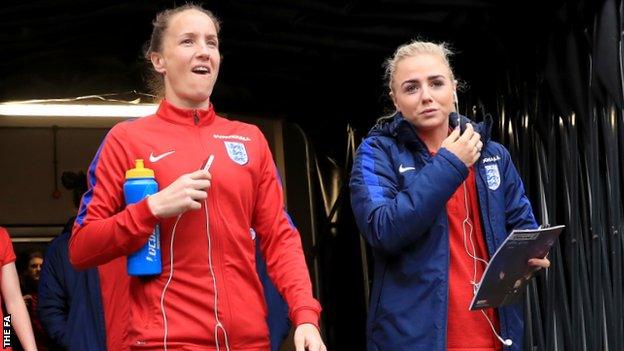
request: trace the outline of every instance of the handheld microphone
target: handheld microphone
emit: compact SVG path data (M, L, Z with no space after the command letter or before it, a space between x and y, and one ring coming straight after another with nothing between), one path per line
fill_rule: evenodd
M466 125L467 124L462 125L461 122L461 116L459 113L455 112L451 112L449 115L449 120L454 121L455 121L456 124L457 125L455 126L460 128L460 134L461 134L465 131Z
M460 133L464 132L461 130L461 116L459 112L459 108L457 91L455 90L454 89L453 93L455 109L456 118L457 122L457 126L459 126L460 128Z

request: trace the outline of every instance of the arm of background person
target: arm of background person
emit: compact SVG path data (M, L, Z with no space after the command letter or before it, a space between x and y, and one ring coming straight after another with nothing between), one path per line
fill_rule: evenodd
M37 348L29 315L20 289L19 280L14 262L10 262L2 266L2 274L1 289L7 311L12 317L12 325L25 351L37 350Z

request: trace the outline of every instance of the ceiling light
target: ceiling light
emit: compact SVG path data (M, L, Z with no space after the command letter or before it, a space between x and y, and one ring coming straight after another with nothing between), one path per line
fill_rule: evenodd
M53 103L35 103L7 102L5 103L0 103L0 115L9 116L48 117L117 117L121 118L128 117L140 117L154 114L158 108L157 104L142 103L132 104L77 104L73 103L69 104Z

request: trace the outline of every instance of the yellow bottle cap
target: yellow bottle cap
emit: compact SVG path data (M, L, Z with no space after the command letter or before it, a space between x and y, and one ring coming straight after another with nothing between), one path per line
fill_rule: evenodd
M130 169L126 171L126 179L137 178L154 178L154 170L150 169L144 167L144 161L141 159L136 159L135 162L135 168Z

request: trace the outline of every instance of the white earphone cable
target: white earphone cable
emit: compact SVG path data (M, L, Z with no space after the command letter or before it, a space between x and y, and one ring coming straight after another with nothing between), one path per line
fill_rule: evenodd
M227 332L219 319L218 314L218 293L217 289L216 278L212 262L212 245L210 232L209 225L209 217L206 200L203 201L206 218L206 231L208 243L208 251L209 267L213 283L214 293L214 307L215 319L216 323L214 328L216 348L219 351L220 347L218 335L218 331L221 330L223 332L226 345L226 350L230 351L228 337Z
M160 304L161 308L161 312L163 317L164 332L163 341L164 347L164 351L168 351L167 350L168 323L164 303L165 294L171 281L173 276L174 262L174 252L173 248L175 235L177 226L183 214L177 215L177 217L173 227L172 232L170 246L170 270L168 279L165 285L161 294Z
M464 197L466 216L462 223L463 241L465 251L469 257L473 259L473 276L470 282L473 288L473 295L476 294L478 284L476 280L477 278L477 262L482 262L487 266L488 262L481 258L477 257L476 250L473 239L473 226L469 219L470 215L467 194L467 188L465 180L463 183ZM486 319L491 328L492 331L498 340L505 346L511 346L514 342L510 339L503 339L498 333L489 317L482 309L481 312ZM469 241L472 248L472 254L469 250L466 242ZM467 239L466 227L469 227L468 241Z
M209 215L207 205L207 200L203 200L203 204L205 215L206 232L208 243L208 252L209 268L213 282L214 294L215 328L215 341L217 351L220 350L218 335L219 328L223 332L226 345L226 351L230 351L227 333L218 316L218 294L215 274L212 263L212 246L209 225ZM169 276L161 294L160 305L163 318L164 331L163 342L165 351L167 351L168 324L164 302L166 292L173 278L174 260L174 252L173 247L177 226L181 218L184 213L178 215L174 224L172 231L170 246L170 267ZM203 169L208 170L210 167L214 159L214 155L210 155Z

